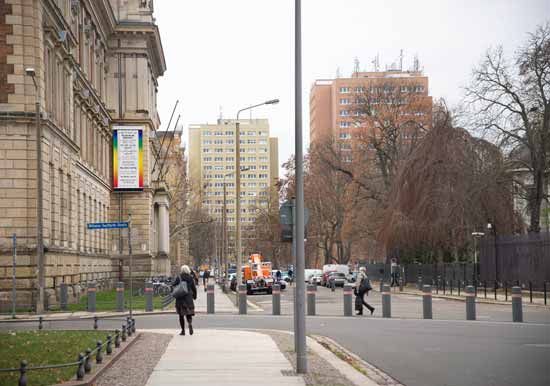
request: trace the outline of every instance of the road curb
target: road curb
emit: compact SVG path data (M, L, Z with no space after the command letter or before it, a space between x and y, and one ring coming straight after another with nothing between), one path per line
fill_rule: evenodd
M511 306L511 302L499 301L494 301L484 298L476 297L476 303ZM456 301L465 302L465 298L447 295L441 295L432 293L432 298L437 298ZM529 307L536 308L549 309L550 305L537 304L533 304L526 302L522 302L523 307ZM397 295L402 294L414 296L421 296L423 294L415 292L404 291L400 292L396 292Z
M404 386L399 382L375 366L365 361L352 352L346 349L328 337L317 335L312 335L308 337L308 347L328 362L344 375L349 380L357 386Z

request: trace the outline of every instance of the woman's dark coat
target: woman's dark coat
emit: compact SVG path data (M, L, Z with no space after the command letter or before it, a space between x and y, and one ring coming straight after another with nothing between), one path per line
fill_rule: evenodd
M174 289L182 280L187 282L188 292L185 296L176 300L176 310L178 314L184 316L189 315L194 316L195 314L194 299L198 298L197 297L197 291L193 277L189 274L185 273L181 273L176 279L173 285Z

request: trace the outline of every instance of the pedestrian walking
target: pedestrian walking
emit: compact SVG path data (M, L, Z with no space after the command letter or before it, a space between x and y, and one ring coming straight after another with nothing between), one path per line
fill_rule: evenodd
M206 292L208 281L210 276L210 272L207 268L203 273L203 283L204 289Z
M277 283L281 281L281 279L282 275L281 270L277 270L276 275L276 279Z
M390 265L391 273L391 282L390 287L399 286L398 278L399 274L399 266L398 266L396 258L392 258L391 261L391 267Z
M185 319L187 319L188 326L190 335L193 335L193 331L192 318L195 314L194 300L197 298L197 290L194 278L193 278L191 269L186 265L181 266L180 274L176 279L173 285L173 295L183 281L182 287L186 289L181 291L181 296L174 296L176 299L176 310L179 316L179 321L181 329L180 335L185 335Z
M193 279L196 286L200 285L199 284L199 279L195 271L195 270L190 269L191 273L190 273Z
M375 309L364 300L364 295L368 293L372 288L370 284L370 281L366 273L366 267L361 267L358 274L355 287L354 292L356 296L355 303L355 307L358 315L363 315L363 305L369 310L372 316Z
M287 274L288 274L289 281L289 285L292 286L293 280L293 273L292 269L289 269Z

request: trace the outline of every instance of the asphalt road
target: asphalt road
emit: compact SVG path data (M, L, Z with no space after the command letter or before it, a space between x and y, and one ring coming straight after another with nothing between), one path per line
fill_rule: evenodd
M550 309L538 307L524 307L525 323L511 323L511 306L478 304L478 321L465 321L464 302L434 299L434 320L419 319L422 311L421 297L393 294L392 299L392 319L381 319L380 293L374 292L367 300L376 307L375 316L343 317L342 292L340 288L333 292L324 288L318 288L317 311L321 316L307 317L307 332L330 337L368 362L378 367L408 386L454 386L462 385L485 386L528 385L533 386L550 384ZM260 329L293 330L292 304L293 290L282 291L282 316L271 316L271 295L257 295L249 298L263 308L260 312L249 307L249 315L240 316L233 314L197 315L194 324L198 334L202 328ZM177 315L157 315L136 316L138 328L178 328ZM45 322L44 329L74 329L91 328L93 321L89 320ZM0 330L37 328L35 323L0 323ZM123 320L100 320L100 328L120 328Z

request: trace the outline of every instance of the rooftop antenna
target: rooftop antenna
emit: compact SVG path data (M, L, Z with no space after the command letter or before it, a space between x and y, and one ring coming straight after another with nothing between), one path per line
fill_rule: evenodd
M356 77L360 76L358 74L360 71L360 63L358 58L356 56L354 59L354 73L355 77Z
M336 72L336 78L341 78L341 74L340 67L337 67Z
M402 71L403 71L403 49L401 49L400 52L400 57L399 55L400 63L399 70Z
M413 70L416 72L418 72L420 68L418 54L415 54L414 59Z
M219 107L219 121L222 121L223 117L223 109L221 105Z
M379 71L379 53L377 53L377 54L374 58L372 62L372 63L374 67L374 71L377 72Z

